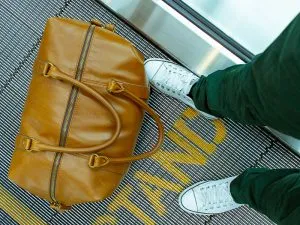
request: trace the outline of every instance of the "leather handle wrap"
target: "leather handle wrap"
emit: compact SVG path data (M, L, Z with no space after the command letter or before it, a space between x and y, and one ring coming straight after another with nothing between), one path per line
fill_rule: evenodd
M110 111L116 122L116 128L114 133L112 137L104 143L95 146L82 148L72 148L56 146L53 146L41 143L34 139L27 137L22 137L26 139L22 141L26 150L31 151L45 151L67 153L95 153L90 156L89 165L92 169L93 168L101 167L110 163L127 163L138 160L144 159L149 157L158 151L163 143L164 137L164 127L159 117L154 110L150 107L142 100L126 89L124 87L122 83L117 81L113 80L108 84L107 89L108 92L114 95L121 95L125 96L130 99L137 104L142 108L149 113L149 115L153 118L157 125L159 134L157 142L153 148L149 151L139 155L126 157L115 158L111 158L106 156L100 155L100 150L112 144L116 140L120 133L121 128L121 124L120 119L116 111L110 103L103 97L97 92L88 86L81 82L69 76L61 71L52 64L47 62L43 71L43 75L47 77L68 82L73 85L88 93L101 103Z

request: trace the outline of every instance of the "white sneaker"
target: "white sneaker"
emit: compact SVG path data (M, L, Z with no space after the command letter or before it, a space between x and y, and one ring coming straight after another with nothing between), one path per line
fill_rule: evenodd
M182 192L179 197L179 204L182 209L187 212L202 215L209 215L221 213L238 208L243 205L236 203L233 199L230 192L230 184L237 176L228 178L214 181L205 181L197 183L191 186Z
M173 97L183 102L193 108L199 111L195 106L193 101L188 95L193 85L198 81L199 77L183 67L172 62L162 59L158 59L155 58L146 60L144 64L145 68L146 74L152 86L163 93ZM209 119L216 119L216 117L201 111L201 115L202 114Z

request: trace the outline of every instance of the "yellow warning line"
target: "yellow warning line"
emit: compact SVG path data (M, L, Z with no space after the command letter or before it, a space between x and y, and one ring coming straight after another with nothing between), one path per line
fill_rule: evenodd
M199 114L199 112L198 112L192 108L188 107L182 114L183 117L185 117L190 120L196 118Z
M103 216L99 216L94 223L94 225L115 225L117 224L117 220L114 216L108 215L101 215Z
M206 141L195 132L190 129L186 124L184 120L180 119L178 119L174 124L174 128L176 129L184 135L184 137L191 141L198 147L208 154L210 154L214 153L216 149L218 144L220 144L225 140L226 136L226 130L225 126L221 120L215 120L212 122L215 127L216 133L211 142Z
M157 224L156 220L157 216L164 217L167 212L172 213L168 208L168 204L178 204L175 202L164 202L164 197L171 192L180 193L186 185L190 184L192 180L192 174L187 173L181 166L183 165L204 166L211 155L216 152L218 145L225 141L226 137L226 128L224 123L220 120L215 120L211 121L215 134L209 141L205 139L188 126L187 120L197 119L199 113L195 110L188 108L183 112L182 116L177 119L170 130L166 134L170 141L179 148L180 151L174 151L171 149L166 150L162 149L151 158L162 167L160 168L179 181L171 181L159 175L147 171L137 170L134 175L133 179L137 181L134 186L129 184L122 187L119 191L118 195L112 200L108 206L109 215L101 215L95 220L94 225L113 225L118 223L119 216L125 209L144 224L149 225L153 225ZM137 205L134 199L140 197L136 193L136 189L143 193L143 205ZM157 214L153 218L153 209Z
M4 188L4 187L0 185L0 208L3 210L13 219L19 224L22 225L29 225L27 224L34 225L47 225L47 223L37 216L34 212L21 202L11 195L11 193Z

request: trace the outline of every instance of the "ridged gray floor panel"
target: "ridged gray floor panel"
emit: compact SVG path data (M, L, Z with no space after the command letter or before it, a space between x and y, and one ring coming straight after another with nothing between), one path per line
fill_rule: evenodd
M47 18L51 16L62 16L80 19L88 21L92 18L97 18L105 22L117 24L117 33L132 41L144 54L146 58L154 57L163 58L169 57L165 54L96 1L88 0L84 1L76 0L70 1L56 0L43 1L37 0L0 0L0 161L0 197L2 201L0 215L1 224L124 224L218 224L231 225L245 224L266 225L273 224L266 217L246 207L216 216L198 216L185 213L180 209L177 203L178 195L182 189L195 182L205 179L217 179L237 174L249 167L291 168L300 166L300 160L276 139L261 128L237 124L228 119L218 121L214 124L189 109L183 104L153 90L149 103L160 115L166 127L167 137L160 154L153 158L134 163L118 190L108 199L103 202L77 205L70 211L60 215L48 207L48 203L34 196L19 188L7 179L7 174L13 150L14 139L17 134L22 110L31 76L31 68L37 52L44 25ZM147 115L137 143L136 153L140 153L151 147L155 139L155 125ZM170 160L176 161L171 164Z

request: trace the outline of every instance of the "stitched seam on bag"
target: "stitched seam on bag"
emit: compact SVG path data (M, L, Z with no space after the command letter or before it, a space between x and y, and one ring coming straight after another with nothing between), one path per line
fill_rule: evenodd
M40 142L38 139L34 138L31 136L26 135L21 133L20 133L16 136L22 136L28 138L29 138L35 141ZM24 148L20 148L19 144L18 146L15 146L15 150L25 151L25 150ZM52 152L53 154L53 158L52 162L54 160L55 156L55 152ZM48 192L44 192L42 193L48 194ZM46 151L49 153L51 153L50 151ZM34 154L36 153L32 153L30 154Z
M92 85L97 86L107 87L108 85L108 83L101 82L93 80L87 78L83 78L80 80L84 83ZM147 88L148 90L149 86L147 85L140 85L127 82L122 81L115 79L113 80L117 80L115 81L119 82L126 85L126 84L132 86L134 86L140 88ZM36 60L37 63L47 63L47 61L41 60ZM74 78L74 76L68 75L70 74L64 72L63 70L62 72L66 73L65 74L65 75L71 78ZM40 71L39 71L40 73L42 72ZM84 69L85 71L85 68Z
M81 43L80 49L81 49L79 53L76 65L74 69L73 76L70 75L66 73L65 74L74 79L76 75L76 72L80 61L81 53L82 48L83 50L84 42L86 35L84 34L82 39L84 40ZM65 119L65 117L67 110L68 102L70 101L70 97L73 89L73 85L72 84L71 89L68 95L68 100L65 109L64 115L60 124L60 136L61 134L61 130L63 123ZM67 133L65 145L66 146L68 138L68 134ZM63 153L61 157L60 163L60 165L63 157ZM77 95L75 101L74 105L75 104L76 104L77 99ZM71 120L69 126L70 127L71 125ZM72 112L71 119L73 114ZM57 174L59 174L59 169L58 172ZM69 130L68 128L68 132L69 134ZM60 139L59 137L59 141L60 143ZM78 92L79 94L79 91ZM74 106L75 108L75 105Z
M130 42L131 51L135 57L139 62L143 64L144 62L138 54L137 51L138 51L132 43Z
M40 106L40 103L36 101L31 101L30 104L32 106ZM64 116L60 119L62 120L58 123L59 128L61 128L58 130L61 130L62 125L64 118ZM61 82L57 80L50 80L46 82L45 81L45 85L48 86L50 85L47 82ZM71 91L70 91L68 95L68 93L61 96L68 98L66 99L69 99ZM59 144L60 138L59 137L54 139L57 139L57 141L56 145L58 146ZM45 61L39 60L37 61L45 63ZM66 109L64 113L65 116L66 111ZM50 79L48 78L43 78L46 79Z
M63 164L64 153L62 153L61 156L60 161L58 165L56 177L55 182L55 194L54 192L55 198L57 198L57 181L59 176L61 176L61 169L60 169L62 162ZM83 36L83 41L81 42L81 46L80 48L81 50L79 54L75 69L74 70L74 77L67 74L70 77L75 78L78 66L80 61L81 55L82 50L85 42L86 34L86 32ZM68 142L69 132L71 125L73 114L75 109L76 101L77 103L77 98L79 94L79 89L75 100L73 111L71 115L70 122L68 126L67 135L65 141L65 143L63 147L65 147ZM73 88L73 84L69 93L69 95L67 105L64 114L63 119L60 125L60 129L62 128L63 122L65 119L65 118L69 100L70 102L70 98ZM60 136L61 134L61 129L59 134ZM51 169L51 175L53 171ZM60 143L60 139L59 137L59 141ZM55 160L56 157L54 157ZM54 159L53 161L54 164ZM56 154L54 155L56 156Z
M58 141L57 145L59 146L61 131L61 130L65 116L66 115L67 107L70 97L72 92L73 86L72 86L68 94L66 94L67 98L67 101L65 109L61 122L59 124L60 130L59 134ZM81 52L80 50L76 65L75 64L75 68L72 69L73 75L74 76L72 76L68 74L67 75L72 78L74 78L76 75L76 69L78 66L80 60ZM82 49L84 44L84 40L81 44L81 48L79 49ZM63 154L62 154L60 162L62 160L63 156ZM83 40L85 39L85 35L83 35ZM38 61L42 62L44 61L40 60ZM62 72L64 72L63 70ZM71 22L71 19L70 20Z
M88 79L84 78L86 79L82 79L82 81L86 82L88 84L92 84L96 85L103 86L107 87L107 83L96 81ZM134 86L142 88L148 88L148 86L144 85L133 84L131 83L120 81L116 79L113 80L117 80L115 81L119 82L123 84L127 84L131 86Z
M68 141L70 132L72 129L71 124L72 126L73 116L76 112L78 115L78 106L79 108L78 104L80 93L79 89L74 103L74 104L72 113L70 117L70 119L68 131L66 138L66 142L65 145L68 146L66 145L70 142Z
M80 92L81 92L79 87L78 90L78 92L74 103L74 107L70 118L69 126L65 144L67 144L68 143L69 135L70 132L73 119L73 115L77 112L78 112L78 104ZM84 66L83 64L83 69L81 73L81 77L80 81L84 80L83 79L86 68L86 66L91 50L91 49L93 42L94 38L95 28L94 29L89 43L87 55L86 56ZM82 47L81 49L83 49L83 44ZM83 43L84 45L84 42Z

